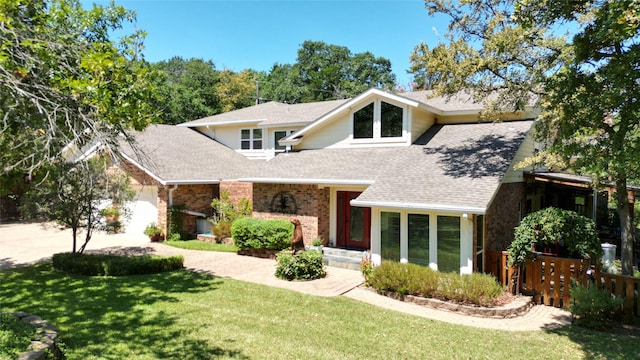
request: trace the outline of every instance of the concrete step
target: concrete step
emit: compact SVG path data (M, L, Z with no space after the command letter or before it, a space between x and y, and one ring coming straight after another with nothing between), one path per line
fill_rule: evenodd
M328 266L341 268L355 270L360 270L360 266L363 254L363 251L357 251L325 247L323 249L323 256L324 264Z

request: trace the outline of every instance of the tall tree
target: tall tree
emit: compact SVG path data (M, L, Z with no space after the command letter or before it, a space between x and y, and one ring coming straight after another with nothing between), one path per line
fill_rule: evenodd
M178 57L174 57L168 60L155 63L150 66L159 71L165 76L158 78L157 86L160 97L157 107L163 110L162 119L165 124L176 124L197 119L215 114L220 112L220 97L216 90L220 80L220 73L216 70L213 61L193 58L188 60Z
M225 70L220 73L220 81L217 88L217 91L220 98L220 107L222 112L226 112L250 106L256 104L256 82L259 74L252 70L244 70L238 73L229 70Z
M106 7L96 6L86 11L77 0L32 1L28 0L0 0L0 161L3 165L3 175L13 170L30 173L47 163L56 162L68 144L80 147L97 138L106 144L115 146L117 137L131 128L139 130L156 119L153 104L154 92L150 82L153 75L141 60L140 53L144 33L138 32L124 36L117 41L110 38L113 30L121 29L123 23L134 20L134 14L119 6L111 5Z
M292 103L320 101L353 97L372 87L390 89L394 89L396 77L391 70L391 63L388 59L381 57L375 57L372 53L368 52L353 54L347 47L329 44L319 41L308 41L304 42L298 51L297 62L292 65L275 64L261 85L265 98Z
M639 5L637 0L568 1L484 0L457 1L439 0L425 2L428 12L450 16L448 42L422 54L414 53L424 67L424 72L437 78L436 90L450 94L463 89L472 89L476 97L485 101L489 110L520 111L536 95L544 111L536 125L536 135L550 144L545 154L548 159L561 159L576 172L593 176L595 180L610 179L616 182L619 213L622 227L621 246L623 274L632 274L633 237L627 193L627 179L638 178L637 165L640 160L640 120L637 97L640 76L639 24ZM574 35L556 36L563 30Z

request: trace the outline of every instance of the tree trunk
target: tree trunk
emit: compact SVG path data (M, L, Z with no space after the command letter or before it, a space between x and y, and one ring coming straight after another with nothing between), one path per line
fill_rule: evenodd
M620 248L622 271L622 275L633 276L633 244L634 238L633 225L626 186L626 179L616 179L616 189L617 209L620 220L621 234L621 250Z
M72 249L72 253L76 253L76 246L77 232L77 228L78 227L74 226L72 228L72 242L73 240Z

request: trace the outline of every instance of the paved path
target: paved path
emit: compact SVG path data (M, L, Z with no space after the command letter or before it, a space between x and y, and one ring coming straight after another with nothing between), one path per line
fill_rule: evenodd
M554 328L571 324L571 315L564 310L539 305L534 307L525 315L508 319L483 318L464 315L448 311L434 309L385 297L360 286L364 280L358 271L327 267L327 278L311 281L285 281L275 277L275 261L226 253L178 249L162 244L152 243L143 235L120 234L116 235L95 234L87 249L130 254L152 253L161 255L182 254L185 258L185 267L191 270L270 286L282 288L318 296L343 296L384 308L440 321L467 326L509 331L530 331ZM53 228L46 229L38 224L0 224L0 270L17 266L23 266L50 258L52 254L71 250L71 240L70 231Z

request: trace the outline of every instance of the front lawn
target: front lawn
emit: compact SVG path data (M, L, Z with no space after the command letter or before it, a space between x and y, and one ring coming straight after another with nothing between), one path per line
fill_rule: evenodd
M69 275L54 271L49 262L30 267L0 271L0 303L3 311L20 310L38 315L59 327L61 339L66 345L68 359L209 359L213 358L350 359L370 358L443 359L525 358L548 359L623 359L637 356L638 337L630 335L614 335L573 328L547 332L503 332L452 325L379 308L343 297L324 298L181 270L163 274L116 277L92 277Z
M191 250L215 251L220 252L237 252L238 250L237 246L227 244L208 242L197 240L187 240L185 241L180 240L176 241L166 241L162 243L164 244L179 248Z

